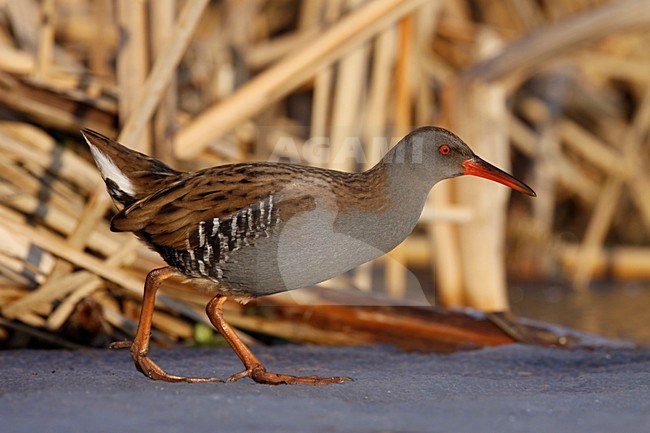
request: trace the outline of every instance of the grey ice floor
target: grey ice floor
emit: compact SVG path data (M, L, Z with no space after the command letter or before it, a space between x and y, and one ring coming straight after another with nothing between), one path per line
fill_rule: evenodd
M135 371L127 351L95 350L73 351L0 351L0 432L12 433L25 432L137 432L141 433L190 432L497 432L590 432L650 433L650 349L628 350L565 351L515 345L447 355L408 354L385 346L353 347L310 347L289 345L254 349L271 370L300 374L349 375L356 379L351 383L318 387L306 386L268 386L255 384L247 379L235 383L173 384L154 382ZM173 373L227 376L241 369L239 362L229 349L183 349L155 350L153 356L162 367Z

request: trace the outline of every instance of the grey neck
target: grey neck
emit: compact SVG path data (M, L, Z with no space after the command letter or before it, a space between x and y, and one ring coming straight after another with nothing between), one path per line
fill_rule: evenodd
M428 194L433 185L421 178L409 163L401 162L391 162L381 161L388 181L388 193L391 198L382 218L386 222L385 234L386 248L392 249L404 240L412 231L420 217Z
M353 213L345 218L347 220L343 225L347 234L372 246L385 253L393 249L409 235L415 226L420 216L428 194L433 185L419 176L412 162L395 154L395 147L376 166L364 173L368 175L377 174L378 170L387 179L387 190L381 192L388 195L389 199L384 209L377 212L367 212L357 215Z

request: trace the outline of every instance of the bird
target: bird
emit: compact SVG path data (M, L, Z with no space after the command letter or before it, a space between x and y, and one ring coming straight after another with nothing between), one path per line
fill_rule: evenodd
M223 318L222 307L228 298L244 303L255 298L313 285L334 277L387 253L403 241L415 227L429 192L438 181L465 175L487 178L534 198L537 194L520 180L480 158L455 134L441 127L425 126L414 130L400 140L374 167L362 172L346 172L283 162L246 162L222 165L191 172L178 171L158 160L136 151L90 129L81 130L117 211L109 224L113 232L131 232L162 257L167 266L152 270L145 279L142 307L136 333L132 342L126 342L137 369L151 379L172 382L214 382L223 380L216 377L187 377L168 373L149 357L149 339L156 292L165 279L179 276L191 281L196 289L213 296L206 306L206 315L244 364L244 370L229 377L228 383L246 377L263 384L304 384L317 385L347 382L349 377L296 376L268 371Z

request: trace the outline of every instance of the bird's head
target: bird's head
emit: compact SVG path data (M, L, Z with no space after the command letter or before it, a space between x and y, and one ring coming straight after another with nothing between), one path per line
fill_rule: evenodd
M470 175L485 178L502 184L520 192L535 197L536 193L527 185L513 176L487 162L476 155L465 142L448 130L437 127L423 127L415 130L406 136L393 150L388 162L409 164L410 168L418 178L432 185L441 180L466 175Z

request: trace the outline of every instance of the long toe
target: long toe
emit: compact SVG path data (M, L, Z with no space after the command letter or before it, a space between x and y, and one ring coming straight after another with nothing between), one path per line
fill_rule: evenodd
M183 382L189 383L212 382L225 382L221 379L216 377L192 377L180 376L168 373L160 367L152 360L147 356L140 356L134 360L137 369L152 380L157 380L174 383Z
M314 375L308 376L296 376L269 372L265 372L262 374L252 376L252 379L259 383L276 385L281 384L287 384L291 385L296 384L318 385L337 384L342 384L347 381L352 381L352 379L348 377L323 377Z
M353 381L353 379L346 377L323 377L314 375L308 376L296 376L284 374L269 372L262 367L258 367L240 372L227 379L228 382L233 382L244 377L249 377L257 383L273 385L288 384L303 384L314 385L341 384L347 381Z
M130 349L133 343L132 341L128 340L124 340L122 341L118 341L114 342L109 345L109 349Z
M239 380L245 377L251 377L252 379L252 370L245 370L243 371L232 375L225 381L228 382L234 382Z

